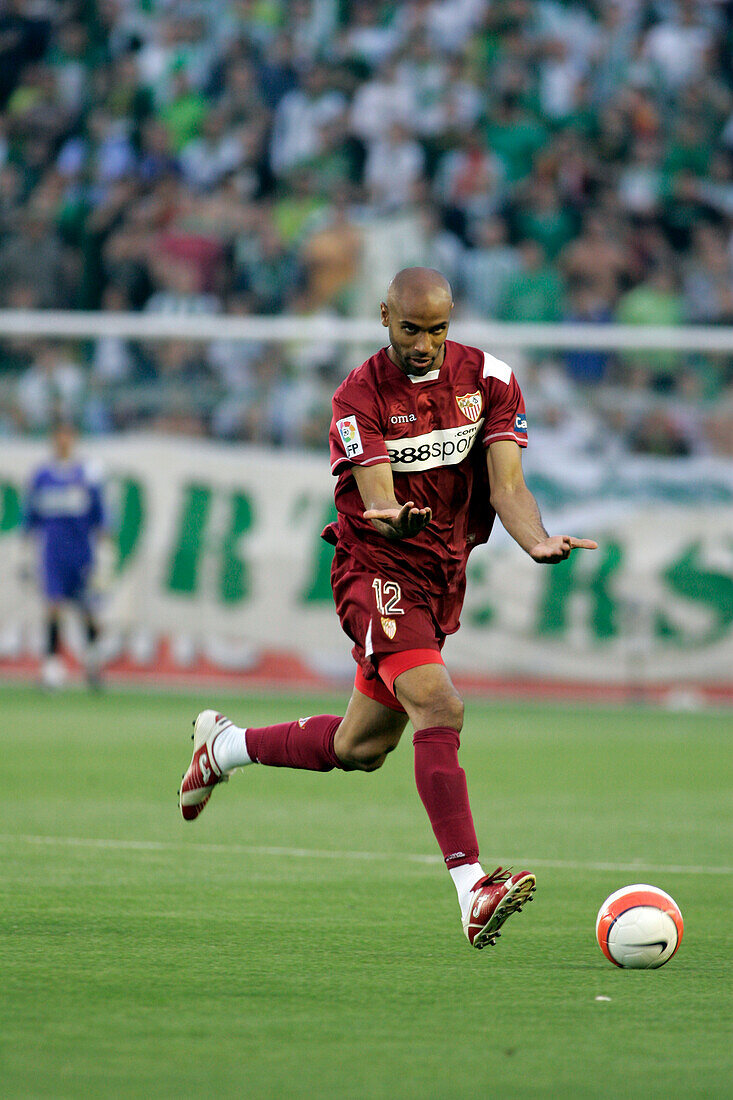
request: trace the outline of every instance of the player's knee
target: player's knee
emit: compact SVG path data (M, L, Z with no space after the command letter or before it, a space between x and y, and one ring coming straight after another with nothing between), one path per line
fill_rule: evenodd
M388 754L393 751L397 744L399 739L380 738L380 739L365 743L352 747L345 762L353 769L368 772L375 771L382 767Z
M455 693L447 693L436 698L430 699L423 708L422 727L448 727L460 732L462 728L464 716L464 705L460 696Z
M456 729L459 733L462 729L464 718L464 703L460 696L456 695L451 695L443 701L442 705L445 715L445 720L440 724Z
M359 765L359 770L366 772L372 772L377 770L382 767L386 759L387 753L383 753L377 756L373 756L366 759Z

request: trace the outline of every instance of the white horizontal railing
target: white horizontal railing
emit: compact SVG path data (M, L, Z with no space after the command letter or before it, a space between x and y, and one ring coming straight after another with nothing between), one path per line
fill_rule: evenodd
M23 310L0 310L0 336L25 336L65 339L91 339L109 336L138 340L161 340L180 339L206 342L217 339L248 340L272 342L298 342L385 343L385 331L378 321L317 316L231 316L212 314L167 314L114 312ZM465 343L485 348L538 348L568 350L666 350L733 353L733 326L627 326L611 324L523 324L456 320L451 329L451 337Z

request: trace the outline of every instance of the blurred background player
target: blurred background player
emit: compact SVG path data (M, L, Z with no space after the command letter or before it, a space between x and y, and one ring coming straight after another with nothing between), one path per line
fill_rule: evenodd
M60 644L61 617L64 604L72 603L80 614L85 635L84 666L89 685L98 686L100 674L98 608L100 596L108 589L114 566L114 548L108 532L102 484L99 471L75 456L77 433L72 423L63 420L54 427L52 435L53 456L36 469L30 480L25 507L24 526L28 540L36 540L37 573L45 606L45 656L40 677L45 687L60 687L66 675ZM32 553L28 545L27 562Z

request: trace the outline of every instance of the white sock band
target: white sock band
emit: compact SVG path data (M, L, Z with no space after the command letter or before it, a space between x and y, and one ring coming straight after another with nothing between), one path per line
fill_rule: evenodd
M238 767L243 767L254 762L247 752L246 739L246 728L241 728L231 725L222 732L215 738L213 746L213 754L217 765L224 773Z
M479 862L461 865L448 869L457 891L461 914L465 913L468 907L472 889L475 884L485 873Z

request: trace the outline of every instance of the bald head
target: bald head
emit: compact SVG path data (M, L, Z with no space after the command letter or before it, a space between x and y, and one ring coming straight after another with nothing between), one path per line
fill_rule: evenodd
M389 285L386 301L381 302L381 323L389 329L390 343L387 354L405 374L419 376L441 367L445 352L444 346L453 305L451 288L444 276L435 269L423 267L405 268L397 273Z
M400 270L390 282L387 294L387 306L392 309L397 303L403 306L407 302L424 307L426 303L452 306L452 291L447 279L436 269L424 267L411 267Z

